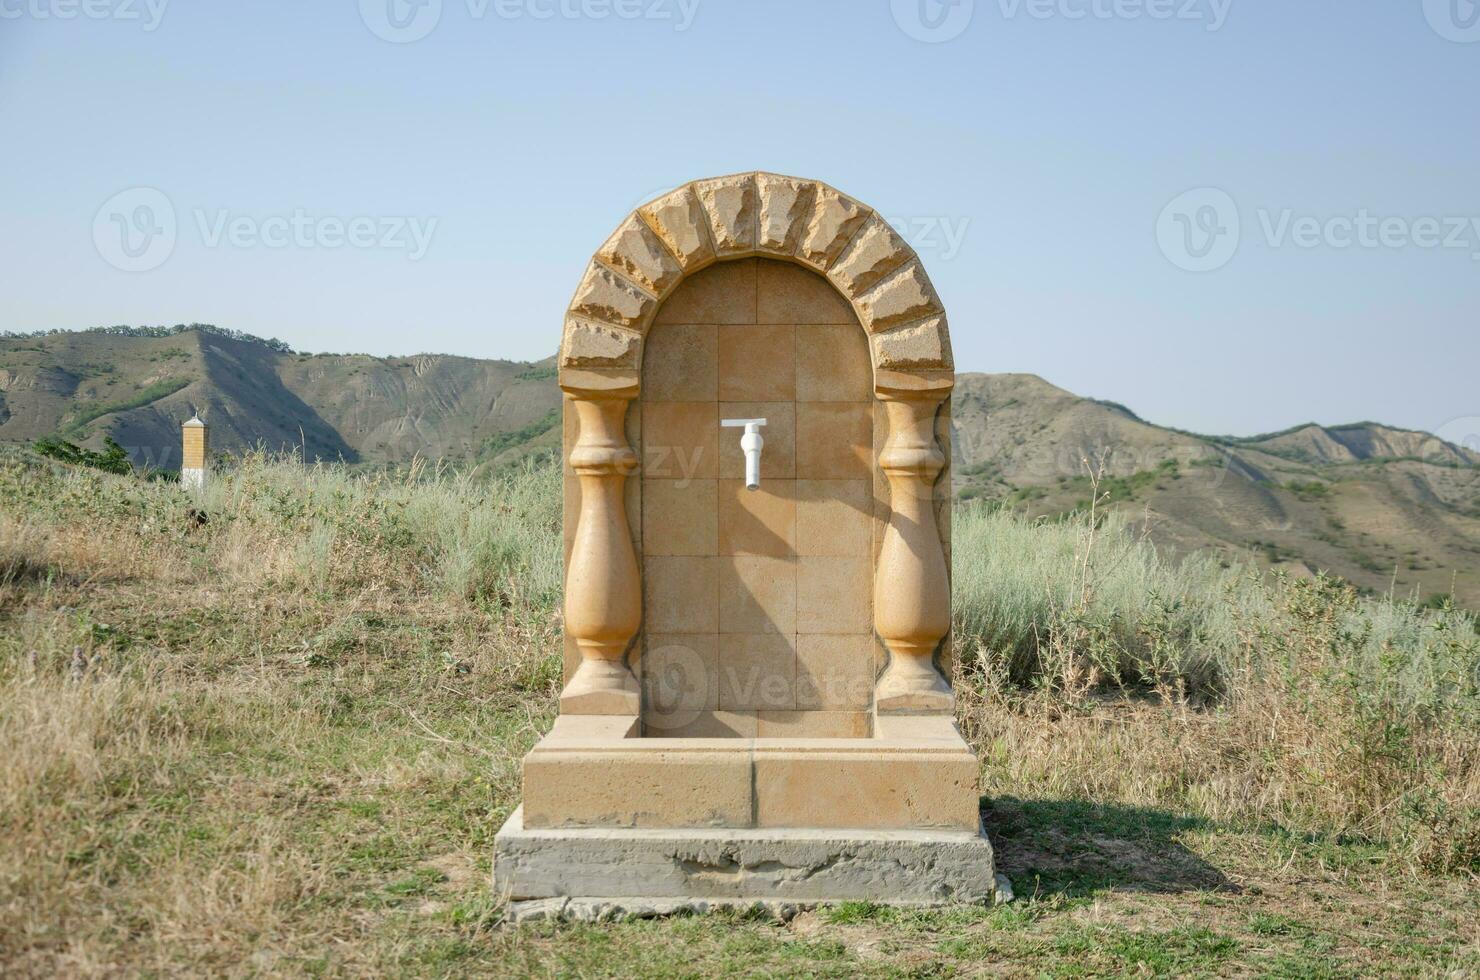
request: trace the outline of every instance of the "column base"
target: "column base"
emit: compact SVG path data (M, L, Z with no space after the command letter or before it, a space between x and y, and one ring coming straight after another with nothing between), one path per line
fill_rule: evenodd
M637 829L626 828L526 829L520 807L495 837L494 885L497 892L515 902L558 898L559 910L549 903L525 912L571 917L655 914L716 905L807 904L853 901L912 906L994 902L1003 898L989 841L979 832L942 830L734 829L729 828Z

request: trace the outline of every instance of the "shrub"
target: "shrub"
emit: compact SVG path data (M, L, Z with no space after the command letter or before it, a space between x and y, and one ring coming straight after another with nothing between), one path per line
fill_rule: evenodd
M41 455L68 463L86 466L106 472L118 474L128 474L132 472L132 466L126 451L110 437L105 437L105 450L101 452L92 451L63 440L51 437L40 439L33 443L32 449Z

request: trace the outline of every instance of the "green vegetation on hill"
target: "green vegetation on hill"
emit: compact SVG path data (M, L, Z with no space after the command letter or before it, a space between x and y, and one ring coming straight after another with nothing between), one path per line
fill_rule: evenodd
M213 335L262 346L274 351L287 354L295 353L289 344L275 338L263 338L244 332L202 323L192 323L169 326L144 326L116 325L70 330L53 329L28 332L0 331L0 339L35 339L61 336L94 335L115 337L150 338L172 337L191 332Z
M493 492L467 475L428 466L371 474L250 454L216 474L206 494L0 451L0 827L0 974L141 974L378 975L558 974L891 976L1021 972L1054 975L1466 975L1480 968L1473 932L1480 900L1480 637L1470 614L1363 597L1334 580L1273 578L1207 558L1173 561L1112 511L1041 523L1000 508L960 506L954 515L954 666L958 721L980 755L985 824L1020 900L1003 908L893 909L847 903L782 922L746 912L617 923L501 927L502 905L489 886L492 836L519 800L519 759L552 722L561 683L559 469L530 466L500 476Z
M89 423L105 415L121 413L149 405L181 390L190 384L190 378L179 378L160 381L149 385L130 397L116 401L79 406L78 414L66 420L61 429L62 436L75 436Z
M543 417L519 429L497 434L487 441L477 456L491 459L508 450L526 444L550 431L560 424L560 414L558 409L553 409Z

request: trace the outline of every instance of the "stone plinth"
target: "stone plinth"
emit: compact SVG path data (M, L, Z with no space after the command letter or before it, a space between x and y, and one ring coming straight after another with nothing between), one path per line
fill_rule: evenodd
M976 831L840 830L810 829L530 829L523 825L523 810L516 810L496 837L495 882L515 902L558 897L623 900L652 899L803 903L865 901L882 904L929 905L956 902L985 903L993 900L996 888L991 845Z

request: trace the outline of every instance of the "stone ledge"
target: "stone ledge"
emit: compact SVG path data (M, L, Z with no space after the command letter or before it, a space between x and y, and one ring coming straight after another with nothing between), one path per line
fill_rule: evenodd
M994 867L991 845L980 832L956 831L652 829L525 829L522 808L513 813L495 838L494 883L496 892L514 902L543 899L571 900L553 912L566 916L569 904L600 900L594 904L654 910L646 914L667 914L669 903L815 903L861 901L899 905L981 904L1004 899Z
M503 922L515 925L532 922L555 921L594 923L663 918L678 915L700 915L722 909L765 912L779 923L788 922L799 914L828 903L735 899L667 899L624 896L603 898L578 898L560 897L509 902ZM1010 881L999 872L995 875L996 887L991 904L998 905L1012 902L1015 898ZM879 904L908 908L932 908L943 904L932 902L875 902Z

